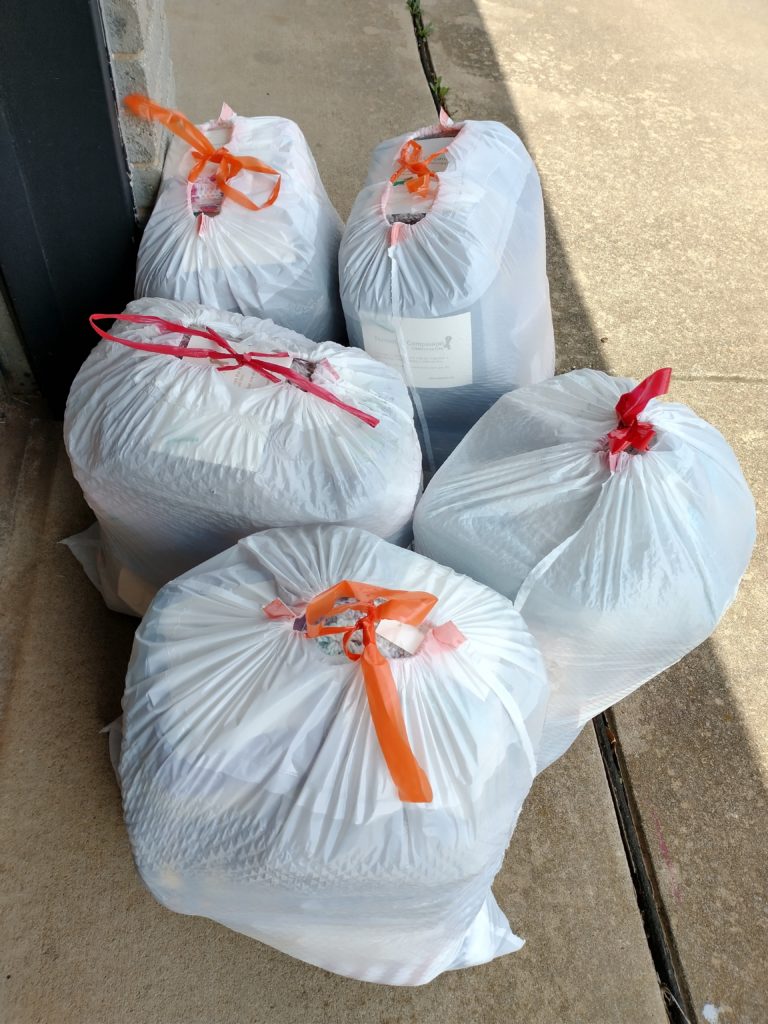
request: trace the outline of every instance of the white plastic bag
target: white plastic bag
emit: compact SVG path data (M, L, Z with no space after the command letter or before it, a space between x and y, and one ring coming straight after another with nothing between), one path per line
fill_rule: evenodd
M143 299L129 304L126 315L161 319L167 326L116 321L114 335L137 344L168 345L181 353L210 348L212 358L177 358L103 341L92 351L73 383L65 413L64 433L73 471L100 523L100 546L93 531L69 542L113 609L141 614L158 587L252 532L274 526L331 523L355 524L402 543L409 543L413 509L420 488L421 457L407 391L398 374L359 351L328 342L318 345L270 322L187 303ZM265 353L274 383L247 366L221 372L218 367L235 363L207 339L173 330L174 322L194 331L213 328L239 352ZM311 384L327 395L308 393L281 377L286 371L311 376ZM327 397L358 411L363 420Z
M483 962L520 948L490 889L530 784L547 687L541 657L509 601L469 579L357 529L313 527L256 534L161 590L139 628L126 683L120 775L125 817L138 869L155 898L174 911L206 916L312 964L358 979L398 985L421 985L444 971ZM373 590L343 621L393 617L379 626L420 635L416 654L384 660L391 690L390 710L431 789L431 802L401 800L381 738L382 708L362 666L332 647L333 635L311 640L305 632L317 596L344 581L365 581ZM425 621L398 628L412 606L433 595L437 600ZM379 590L409 591L377 605Z
M416 511L414 526L416 549L491 586L514 601L546 658L552 691L538 763L542 768L563 753L589 719L681 658L708 637L734 597L755 540L755 505L733 452L718 431L685 406L651 399L642 411L647 395L665 390L669 371L659 371L636 389L634 398L623 398L636 383L585 368L506 395L480 421L433 479Z
M176 133L166 157L161 188L139 248L135 296L195 301L216 308L270 319L313 340L342 339L344 330L338 295L337 257L342 225L324 189L307 142L295 122L279 117L240 117L225 106L219 119L196 127L182 115L158 106L142 96L127 97L126 104L135 114L160 121ZM232 158L254 158L277 174L240 169Z
M340 251L340 285L349 341L402 371L414 394L427 467L439 465L484 412L509 389L541 380L554 373L554 342L546 271L543 203L537 170L520 140L505 126L496 122L466 121L455 125L445 118L442 125L383 142L373 154L368 177L347 223ZM428 157L437 145L446 152Z

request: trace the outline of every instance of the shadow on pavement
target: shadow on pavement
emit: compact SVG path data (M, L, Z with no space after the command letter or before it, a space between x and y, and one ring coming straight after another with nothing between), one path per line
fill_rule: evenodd
M685 1020L679 1005L692 1020L696 1017L670 923L681 897L681 877L687 866L675 863L664 835L664 819L673 822L689 788L703 784L693 771L700 747L702 760L713 761L721 755L712 732L695 736L685 727L692 721L695 727L710 718L725 724L728 750L741 752L739 763L723 763L723 776L711 784L716 808L728 807L727 786L747 795L760 777L759 763L750 761L751 737L739 702L713 640L708 640L677 664L648 683L642 692L626 700L632 711L624 725L625 741L638 747L636 723L647 713L648 728L657 729L645 747L659 754L658 773L664 775L680 769L669 804L658 808L634 800L631 755L627 761L622 750L622 729L611 712L594 721L655 966L672 1020ZM593 367L622 375L623 367L606 363L601 342L574 276L565 241L558 228L547 190L547 167L542 165L528 139L479 8L467 2L432 8L441 51L462 73L458 83L451 80L432 46L436 74L450 87L449 106L454 120L465 118L498 120L510 126L527 146L539 168L544 192L549 277L558 356L557 373L580 367ZM724 845L712 861L722 869L729 863ZM733 822L722 821L723 831L732 828ZM717 930L717 915L713 914L712 929ZM677 753L686 751L681 763Z

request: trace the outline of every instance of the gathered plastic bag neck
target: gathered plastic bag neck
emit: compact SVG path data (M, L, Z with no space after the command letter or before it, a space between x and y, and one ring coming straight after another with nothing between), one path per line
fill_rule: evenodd
M637 451L646 451L655 435L655 429L651 423L639 421L637 417L643 412L649 401L668 392L672 372L670 368L662 368L651 374L632 390L622 395L615 407L619 425L607 434L609 453L615 455L631 447Z
M208 163L219 165L214 181L222 195L241 206L254 211L262 210L272 205L278 197L281 185L281 173L253 156L235 156L225 146L215 147L202 131L180 112L163 107L145 96L138 94L131 94L124 99L125 106L136 116L161 123L190 146L195 163L188 176L190 182L196 181ZM256 204L242 192L230 186L227 182L243 170L276 176L276 182L265 203Z
M389 664L377 646L376 626L379 621L386 619L416 626L423 622L437 602L437 598L429 593L386 589L363 583L344 580L313 598L306 607L306 635L311 638L332 634L343 634L342 643L345 654L351 661L360 661L374 728L388 769L403 802L432 802L432 790L428 779L410 747L397 691ZM323 626L323 620L350 611L360 611L360 618L351 626ZM363 653L350 651L349 644L356 631L362 631Z
M211 327L199 329L172 322L158 316L131 314L104 314L94 313L88 318L92 327L103 339L142 351L181 358L195 358L216 361L227 360L229 364L216 367L220 371L229 371L247 367L273 383L278 383L281 378L299 388L341 409L372 427L376 427L380 422L378 418L342 401L329 391L286 366L273 362L270 358L290 356L288 352L239 352L224 338ZM151 342L140 342L110 334L97 325L95 321L104 319L156 326L168 332L203 338L214 345L215 349L182 347Z

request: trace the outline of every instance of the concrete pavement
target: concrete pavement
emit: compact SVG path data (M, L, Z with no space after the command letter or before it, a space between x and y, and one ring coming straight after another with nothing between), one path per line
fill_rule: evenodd
M166 0L176 78L177 107L195 120L205 120L217 115L223 99L242 115L271 114L292 118L300 125L315 156L323 182L340 214L345 220L364 179L371 151L380 140L403 132L407 126L433 123L435 110L423 76L405 3L398 0L359 0L331 3L326 0L261 0L255 5L247 0ZM203 51L204 60L193 57Z

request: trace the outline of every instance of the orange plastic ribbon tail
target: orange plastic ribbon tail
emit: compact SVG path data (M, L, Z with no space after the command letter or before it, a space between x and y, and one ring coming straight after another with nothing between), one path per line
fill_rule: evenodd
M437 180L438 175L429 165L433 159L446 152L447 146L443 147L426 158L422 160L422 148L418 141L411 139L403 145L398 156L398 165L390 180L393 184L399 175L405 170L414 176L406 181L408 191L423 197L428 195L432 180Z
M272 205L278 197L281 184L281 173L254 157L233 155L226 147L215 148L203 132L180 112L161 106L147 97L137 94L131 94L124 99L125 107L136 116L161 123L191 147L192 155L196 162L188 176L190 182L196 181L208 162L219 165L214 181L223 195L239 205L254 211L262 210ZM275 175L277 180L267 200L261 204L256 204L243 193L227 183L242 170Z
M343 633L343 646L348 658L354 661L360 660L373 724L388 769L403 802L431 802L432 790L428 779L410 747L398 694L389 664L378 648L376 638L376 624L382 619L394 620L411 625L420 625L437 602L436 596L423 592L390 590L362 583L344 580L314 598L306 607L306 634L310 637ZM363 614L352 627L324 626L322 620L348 611L357 611ZM363 644L362 655L351 652L348 646L353 634L362 630ZM353 598L348 602L339 602L343 598Z

